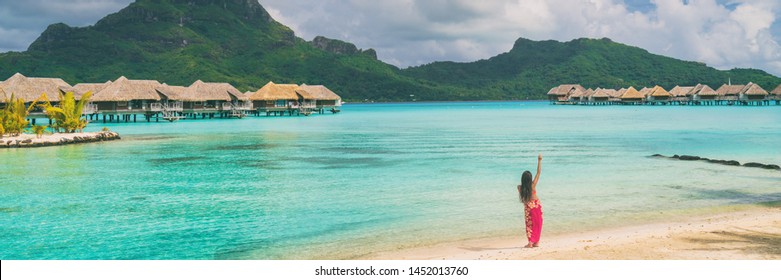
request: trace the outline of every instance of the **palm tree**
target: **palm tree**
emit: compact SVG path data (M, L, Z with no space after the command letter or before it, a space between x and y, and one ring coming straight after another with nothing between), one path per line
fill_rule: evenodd
M73 133L77 131L82 131L86 126L88 122L82 118L82 113L84 106L88 101L92 93L90 92L85 93L77 103L76 101L73 92L68 92L61 96L60 107L55 107L47 103L45 109L47 116L51 119L55 121L53 128L58 131L62 129L67 133Z
M45 131L48 127L49 126L43 125L44 126L38 125L33 125L32 130L35 133L37 138L41 138L41 137Z
M0 122L4 131L8 133L12 136L16 136L22 133L22 132L28 125L26 118L34 106L35 102L28 108L25 107L23 98L15 98L13 93L10 98L6 100L6 106L0 114Z

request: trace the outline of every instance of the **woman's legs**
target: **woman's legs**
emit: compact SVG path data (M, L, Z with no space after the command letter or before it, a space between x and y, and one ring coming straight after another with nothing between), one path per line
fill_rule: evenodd
M530 230L527 222L527 232L531 232L528 235L530 244L535 247L539 246L539 242L541 235L543 221L542 212L541 206L539 206L531 209L530 208L529 219L531 222L531 226Z

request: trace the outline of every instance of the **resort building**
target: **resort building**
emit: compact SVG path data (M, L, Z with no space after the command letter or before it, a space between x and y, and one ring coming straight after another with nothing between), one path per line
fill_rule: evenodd
M651 89L650 88L650 92L647 98L648 101L654 103L660 103L665 104L671 100L672 99L672 95L662 87L658 85Z
M773 100L774 100L777 105L781 105L781 85L779 85L773 90L769 93L768 99Z
M652 90L651 88L643 87L639 92L644 96L644 100L646 100L650 99L651 90Z
M758 85L751 82L745 86L740 92L739 97L740 102L744 104L750 105L754 104L755 105L769 104L769 102L766 98L769 94L768 92Z
M315 110L322 114L324 111L328 110L334 113L339 112L341 107L342 103L341 97L326 87L322 85L308 85L304 84L300 86L302 90L314 96L316 102L315 106Z
M289 115L302 113L302 107L310 107L314 110L314 100L312 96L297 85L293 84L277 84L269 82L248 98L252 103L256 113L265 112L267 115L276 114L284 115L286 112ZM308 102L303 106L305 101Z
M43 102L48 101L53 105L57 105L60 100L60 95L73 90L71 86L60 78L28 78L18 72L6 80L0 83L0 103L5 103L12 95L16 98L20 98L28 105L35 101ZM35 111L40 113L43 111L37 110Z
M151 104L160 101L161 98L156 89L162 86L158 81L150 80L130 80L123 76L101 90L93 94L90 100L97 105L98 109L102 113L112 114L131 113L141 113L152 112Z
M252 104L246 96L233 86L227 83L208 83L198 80L186 88L184 96L188 99L184 106L184 110L190 110L190 113L221 113L225 116L238 117L243 117L246 111L252 110Z
M603 89L599 88L594 92L595 93L588 98L589 103L599 105L603 105L608 103L611 96L615 95L616 90L610 89Z
M679 104L686 104L689 100L688 94L696 87L690 86L676 86L668 92L671 94L671 100L676 103Z
M632 105L642 104L642 102L645 97L638 91L633 87L630 86L620 97L621 102L625 104L634 104Z
M621 96L629 89L623 88L620 89L612 92L609 92L611 95L608 100L610 104L621 104Z
M580 85L576 84L564 84L553 88L547 93L549 101L552 103L567 103L569 98L567 97L573 94L581 94L578 92L583 92L587 90Z
M722 101L726 101L729 106L737 102L740 93L745 86L746 85L733 85L723 84L717 91L717 100Z
M707 85L699 84L686 95L691 97L691 101L695 102L695 104L714 105L718 96L717 92Z

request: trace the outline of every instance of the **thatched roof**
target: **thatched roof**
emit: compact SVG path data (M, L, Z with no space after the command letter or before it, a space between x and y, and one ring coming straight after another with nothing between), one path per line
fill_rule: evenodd
M187 96L192 99L187 101L198 101L217 100L221 101L242 100L248 100L238 89L227 83L206 83L200 80L198 80L188 87Z
M690 86L676 86L668 92L675 97L681 97L686 96L696 87Z
M652 90L651 88L643 87L639 92L645 97L649 96L652 92Z
M644 98L644 95L643 95L633 87L631 87L625 91L620 97L622 99L640 99Z
M312 94L305 90L299 86L299 87L296 88L295 91L301 98L301 99L308 100L315 100L315 95Z
M84 94L91 91L93 95L98 92L107 87L113 82L108 81L103 83L81 83L77 84L72 87L72 91L74 92L74 96L78 99Z
M660 86L659 87L658 85L651 89L650 96L655 97L670 97L673 95Z
M612 89L604 89L598 88L591 97L596 98L609 98L613 96L611 95L614 95L616 91Z
M322 85L307 85L306 84L299 86L304 90L313 95L315 100L331 100L336 101L341 100L341 97L326 87Z
M767 96L768 94L769 93L758 85L750 82L751 83L747 84L745 88L741 90L741 94L748 95L760 95Z
M588 89L584 92L582 93L581 97L589 97L595 94L596 91L592 89L588 88L590 89Z
M736 95L734 96L739 95L742 90L747 86L745 85L730 85L724 84L716 91L718 96Z
M698 84L690 93L691 95L708 96L714 96L718 95L717 92L707 85Z
M612 92L609 92L613 94L609 97L615 98L619 98L624 95L624 93L629 89L623 88L620 89L616 91Z
M163 97L168 100L183 101L190 101L186 92L188 87L180 86L172 86L165 84L163 84L157 87L156 86L156 91Z
M156 89L162 85L157 81L151 80L130 80L123 76L122 76L100 91L93 94L91 101L98 102L113 102L120 101L143 100L161 100L160 96L156 90Z
M563 84L559 86L552 88L548 93L548 95L567 96L568 96L574 93L583 92L587 89L578 84Z
M26 102L31 102L37 100L44 92L50 101L59 101L60 94L66 92L72 88L69 84L59 78L28 78L18 72L8 79L0 83L0 87L5 94L3 99L8 98L12 95L17 98L21 98Z
M250 100L298 100L298 95L295 90L300 86L293 84L276 84L272 82L269 82L249 97Z
M770 93L774 95L781 95L781 85L777 86L774 90L773 89Z

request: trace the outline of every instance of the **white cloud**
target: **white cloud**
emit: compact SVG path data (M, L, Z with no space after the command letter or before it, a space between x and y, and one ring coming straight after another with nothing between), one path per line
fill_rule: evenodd
M302 0L260 0L265 7L277 9L285 18L279 21L289 25L297 26L296 31L306 39L319 35L350 41L362 48L376 48L380 59L404 67L440 60L473 61L508 51L518 36L538 40L552 39L565 41L582 37L600 38L608 37L616 41L645 48L651 52L686 60L701 61L718 68L750 67L763 69L781 76L781 48L775 38L781 37L776 21L781 10L781 0L742 0L738 1L710 0L649 0L638 9L621 0L509 0L477 1L417 0L339 1L327 0L314 3ZM630 1L635 5L643 1Z

